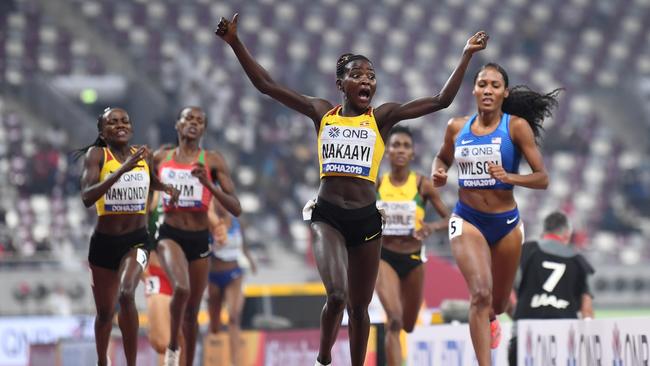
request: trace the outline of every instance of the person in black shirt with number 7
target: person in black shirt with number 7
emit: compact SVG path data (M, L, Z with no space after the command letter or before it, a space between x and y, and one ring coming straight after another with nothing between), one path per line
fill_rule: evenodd
M594 273L592 266L570 244L572 233L572 228L566 215L561 212L553 212L544 219L544 230L541 240L527 242L523 244L520 268L521 277L517 292L516 301L511 301L513 306L515 302L513 320L526 319L560 319L593 318L592 296L588 283L588 276ZM517 335L515 324L509 346L508 358L511 366L516 365L517 355Z

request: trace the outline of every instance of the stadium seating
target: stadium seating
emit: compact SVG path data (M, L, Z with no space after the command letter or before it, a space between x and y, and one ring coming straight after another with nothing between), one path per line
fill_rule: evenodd
M350 51L367 55L377 67L379 84L375 105L388 100L404 101L438 92L456 63L466 39L480 28L491 33L489 47L472 62L470 77L481 63L496 60L507 69L513 84L525 84L542 92L564 87L559 108L546 123L545 139L541 144L551 183L548 191L515 190L529 237L539 234L542 217L558 207L569 213L577 231L576 241L594 262L629 265L650 257L650 249L639 243L647 242L650 212L650 167L643 157L648 154L624 143L617 131L621 126L598 113L591 91L610 89L650 74L650 16L650 0L590 1L483 0L475 3L459 0L443 2L382 0L379 8L373 0L347 2L332 0L318 2L291 0L238 1L108 0L65 0L117 47L164 92L173 106L200 104L208 112L209 130L205 146L218 148L226 154L251 228L247 238L262 251L281 244L302 255L308 251L308 234L299 214L304 202L315 195L318 182L313 125L306 119L256 92L227 46L212 34L218 19L240 12L239 35L257 58L278 81L307 94L320 96L335 102L341 99L334 86L335 61L341 53ZM3 205L6 240L0 231L0 243L26 257L44 250L55 257L62 247L75 248L82 258L94 215L79 203L77 188L79 166L46 140L42 133L22 123L19 114L0 112L0 193L12 199ZM15 8L0 20L0 85L16 87L33 75L101 74L106 71L103 61L89 52L85 37L46 15L35 0L14 0ZM443 137L445 123L451 116L472 113L475 109L468 76L453 106L437 114L406 123L416 131L417 169L426 175ZM443 192L444 201L451 206L456 197L453 178ZM171 142L175 136L171 126L161 127L161 135ZM432 240L444 243L444 235ZM449 250L436 246L445 255Z

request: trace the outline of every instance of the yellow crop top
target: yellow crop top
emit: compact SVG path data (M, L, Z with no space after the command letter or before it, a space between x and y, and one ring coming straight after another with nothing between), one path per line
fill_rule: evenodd
M398 186L393 185L390 180L389 174L384 174L377 192L377 206L385 211L386 217L386 221L383 230L383 235L399 236L412 236L415 232L421 228L425 213L425 203L418 190L418 175L414 172L410 172L409 176L405 184Z
M123 174L96 203L96 207L98 216L124 214L146 214L146 207L150 183L150 178L149 167L145 160L141 160L138 165L130 171ZM104 147L104 162L100 172L99 181L105 180L107 176L111 174L120 168L122 164L116 159L107 147Z
M333 176L345 176L359 178L376 182L379 166L384 154L385 145L379 131L372 108L362 115L351 117L346 117L339 114L341 106L339 105L327 113L322 119L319 127L318 138L320 177Z

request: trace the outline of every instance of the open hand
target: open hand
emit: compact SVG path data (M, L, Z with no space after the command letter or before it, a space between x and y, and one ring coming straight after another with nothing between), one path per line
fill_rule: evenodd
M235 13L233 17L230 21L223 17L220 20L215 31L215 34L223 39L226 43L231 44L237 37L237 33L238 13Z
M130 155L122 165L121 170L122 168L122 173L128 172L137 167L145 167L140 161L147 159L150 152L147 146L143 145L138 148L132 155Z

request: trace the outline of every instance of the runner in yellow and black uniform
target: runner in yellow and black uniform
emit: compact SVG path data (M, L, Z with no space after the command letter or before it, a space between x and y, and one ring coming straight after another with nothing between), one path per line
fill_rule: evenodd
M422 240L436 230L445 230L450 212L441 200L431 181L411 170L410 163L414 157L413 139L410 130L397 125L390 132L387 151L390 161L391 171L383 176L377 187L377 206L385 212L385 224L383 230L381 258L376 290L387 315L385 343L387 366L402 365L402 353L399 337L402 329L409 333L413 330L423 298L424 268L422 264L426 259ZM426 202L431 204L442 219L434 222L424 222Z
M107 350L113 318L119 294L119 323L122 334L127 365L136 365L138 318L134 298L134 294L140 276L147 262L150 241L146 225L147 204L149 189L164 190L176 201L179 193L172 186L162 184L152 171L148 148L128 145L132 134L132 125L127 112L119 108L107 108L98 119L99 136L94 143L78 151L79 155L86 154L81 180L82 201L87 208L96 205L98 220L91 238L88 259L92 275L92 289L97 311L95 322L95 339L99 365L107 365Z
M378 166L383 154L384 143L391 128L402 120L417 118L444 108L450 105L459 89L465 71L473 54L487 46L487 33L479 32L468 40L458 65L439 93L405 103L386 102L374 109L371 104L377 85L373 63L364 55L344 54L336 61L336 85L342 96L341 105L336 107L327 100L301 94L276 82L264 68L254 59L237 35L238 14L229 21L222 17L216 32L232 49L249 79L259 91L310 118L317 133L321 181L317 200L307 204L302 215L305 220L310 220L313 237L313 250L318 269L327 293L327 301L321 313L321 336L316 365L330 365L332 349L346 308L349 316L351 366L360 366L364 364L369 330L369 316L367 311L373 292L379 264L381 231L381 218L376 207L376 182Z

